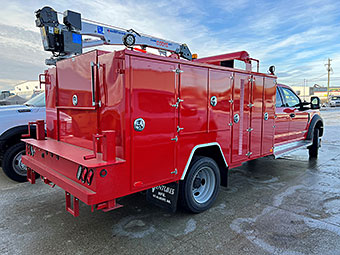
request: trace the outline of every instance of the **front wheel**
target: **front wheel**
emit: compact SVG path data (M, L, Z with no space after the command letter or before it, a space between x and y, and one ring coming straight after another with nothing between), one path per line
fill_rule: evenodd
M182 204L184 208L194 213L199 213L204 211L210 208L216 199L219 192L220 180L220 172L218 167L216 163L213 159L207 157L203 157L195 157L190 167L186 177L183 182L181 182L180 193Z
M312 158L317 158L318 156L318 152L320 145L320 139L319 132L320 132L318 128L315 128L313 134L313 142L311 146L309 148L309 157Z
M8 148L4 155L2 162L2 167L5 174L11 179L18 182L23 182L27 181L27 171L26 167L22 162L22 155L25 155L25 144L22 142L15 144Z

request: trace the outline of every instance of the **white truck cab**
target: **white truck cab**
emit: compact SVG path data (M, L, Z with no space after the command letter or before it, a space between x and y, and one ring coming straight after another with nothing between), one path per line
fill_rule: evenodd
M26 168L21 161L21 157L25 152L25 144L20 141L22 135L28 133L28 122L36 121L37 119L41 119L45 120L46 116L45 103L45 93L41 93L28 101L22 105L16 105L0 106L0 159L2 168L5 174L14 181L22 182L27 181L26 177L27 175ZM35 132L31 132L31 134L35 134Z

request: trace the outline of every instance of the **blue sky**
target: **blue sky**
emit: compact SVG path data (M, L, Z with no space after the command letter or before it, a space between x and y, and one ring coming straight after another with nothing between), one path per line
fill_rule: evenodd
M24 1L13 0L3 5L0 10L0 89L7 89L22 80L35 80L45 68L44 59L49 57L49 53L43 51L38 28L34 24L34 11L48 5L61 12L68 9L81 12L82 17L126 28L133 28L137 31L167 39L188 44L192 52L198 53L199 57L203 57L242 50L248 51L252 57L260 60L260 71L266 72L270 65L275 65L279 82L291 85L302 85L305 78L309 86L316 84L327 85L326 63L328 58L333 59L332 66L331 85L340 85L340 1L292 1L288 0L280 1L254 1L242 0L224 1L220 0L202 1L185 0L181 1L164 0L152 1L141 0L137 1L109 1L99 0L81 1L77 0L39 1L28 0Z

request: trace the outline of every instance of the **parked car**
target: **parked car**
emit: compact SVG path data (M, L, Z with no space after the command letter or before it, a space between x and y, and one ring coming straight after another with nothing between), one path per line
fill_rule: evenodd
M332 96L330 102L330 106L333 107L340 106L340 96Z
M25 154L25 144L20 141L22 135L28 133L28 122L37 120L38 119L45 119L46 116L45 111L45 93L42 93L27 101L24 105L16 105L0 106L0 159L2 164L2 168L5 174L14 181L22 182L27 181L27 172L26 167L21 160L22 155ZM35 134L35 131L30 133ZM33 130L36 127L32 127Z

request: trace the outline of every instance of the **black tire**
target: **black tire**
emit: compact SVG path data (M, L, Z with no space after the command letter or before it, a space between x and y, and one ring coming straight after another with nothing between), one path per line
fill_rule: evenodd
M2 162L2 168L5 174L11 179L18 182L23 182L27 181L27 173L26 168L22 167L20 154L25 156L25 144L22 142L15 144L8 148L5 153Z
M204 211L210 208L218 196L221 179L219 169L216 163L213 159L206 157L199 156L194 158L188 170L187 174L185 178L180 184L180 200L183 207L187 210L194 213L199 213Z
M313 142L311 146L309 148L309 157L312 158L317 158L318 156L318 152L320 145L320 141L319 132L320 132L318 128L315 128L313 132Z

